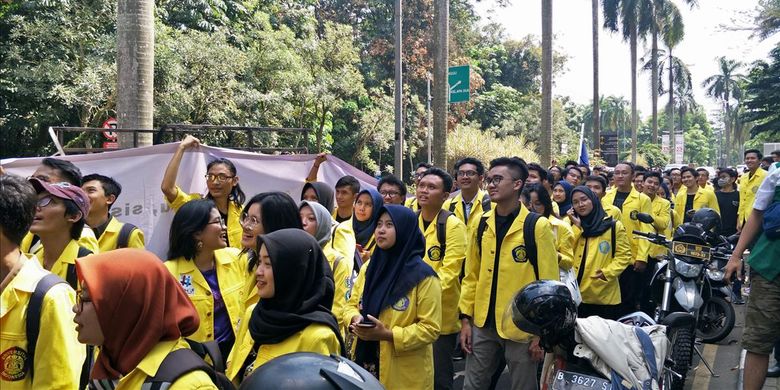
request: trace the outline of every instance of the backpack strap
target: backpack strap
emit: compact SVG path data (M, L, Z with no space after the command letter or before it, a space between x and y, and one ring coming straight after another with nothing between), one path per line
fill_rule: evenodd
M129 243L130 235L138 228L134 225L129 223L124 223L120 229L116 249L123 248L127 248Z
M449 211L445 210L441 210L438 215L436 223L437 233L437 238L442 256L446 253L446 236L447 230L446 223L447 225L447 220L453 213Z
M538 259L538 253L535 238L535 225L541 216L542 215L534 212L529 212L524 222L523 231L524 243L526 251L526 255L533 268L536 279L539 280Z
M78 282L76 273L75 264L68 264L66 271L66 281L74 290L78 290ZM92 254L93 252L86 248L79 246L78 251L77 258L81 258Z
M586 237L585 239L584 248L578 273L577 278L577 283L579 286L582 282L582 280L584 275L584 271L586 264L587 260L588 238Z
M43 300L45 296L51 288L58 284L66 282L58 276L54 274L48 274L39 280L30 298L25 315L25 326L26 334L28 359L25 361L31 380L34 374L34 359L38 338L40 331L40 322Z
M218 372L224 373L226 368L224 364L224 360L218 342L215 340L204 342L199 342L188 339L184 339L189 345L192 351L194 352L204 360L207 355L212 362L212 366L215 371Z
M476 237L478 250L478 254L481 260L482 250L482 240L484 233L484 232L487 227L487 221L488 217L483 215L480 219L477 229L477 235Z
M452 199L450 202L448 209L449 212L453 213L455 210L457 206L458 202L455 202L455 199Z
M215 381L216 377L213 369L193 350L186 348L182 348L169 353L162 362L157 371L155 377L148 377L141 388L143 390L163 390L168 388L179 378L193 371L204 371Z
M488 193L485 193L482 198L482 201L481 201L483 213L489 211L491 208L491 201Z
M614 220L612 221L611 232L611 243L612 259L614 259L616 251L616 221Z

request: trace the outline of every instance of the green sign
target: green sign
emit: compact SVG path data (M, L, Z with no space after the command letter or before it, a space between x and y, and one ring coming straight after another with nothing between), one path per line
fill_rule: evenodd
M468 102L470 97L470 85L469 81L470 69L469 65L459 66L449 67L448 72L448 84L449 90L448 99L449 103L455 103Z

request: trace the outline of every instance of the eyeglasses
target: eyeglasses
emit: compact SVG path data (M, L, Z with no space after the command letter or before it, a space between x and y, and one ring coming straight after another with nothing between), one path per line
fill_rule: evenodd
M83 307L85 302L92 302L91 298L84 298L83 295L83 291L85 291L81 288L78 288L76 292L76 302L77 312L80 313L83 311Z
M468 171L458 171L456 174L457 177L474 177L478 175L479 174L475 171L471 170L466 170Z
M400 196L400 192L394 191L381 191L380 194L383 197L391 197L391 198L395 197Z
M233 178L236 176L229 176L222 174L216 175L212 174L209 174L205 175L206 180L210 182L223 183L228 180Z
M424 172L420 172L422 173L414 173L410 176L414 179L419 179L423 177Z
M251 216L245 213L241 215L241 217L240 222L241 226L249 230L252 230L261 223L259 221L255 218L257 217Z
M494 186L498 186L501 181L505 179L505 178L499 175L494 176L490 177L485 177L484 182L485 185L487 186L492 184ZM515 179L510 178L510 179L515 180Z
M222 218L219 218L219 219L207 222L209 223L207 224L217 224L221 227L225 227L224 222Z
M41 208L47 207L52 202L53 198L49 196L45 196L37 201L36 203L36 207Z

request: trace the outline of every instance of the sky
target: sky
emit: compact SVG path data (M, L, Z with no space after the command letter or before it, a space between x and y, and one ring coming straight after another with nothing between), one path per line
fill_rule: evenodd
M710 119L714 120L719 104L707 96L701 84L707 77L718 73L717 57L722 56L748 64L756 60L766 58L769 52L780 40L780 33L764 41L750 37L751 31L745 31L745 27L751 27L752 15L759 0L699 0L699 6L691 9L680 0L674 0L683 15L685 26L685 38L672 52L686 63L692 74L695 98L708 112ZM553 19L554 49L565 53L568 57L565 73L554 79L553 94L557 96L569 96L578 104L589 104L592 98L592 65L591 0L558 0L553 2ZM624 96L630 103L631 89L629 45L620 36L601 29L599 36L599 49L600 95ZM541 37L541 0L512 0L512 4L505 9L497 8L493 0L484 0L476 3L476 9L484 22L493 21L503 25L509 38L519 39L529 34ZM637 103L642 119L651 115L650 74L639 70L637 84ZM649 52L650 44L649 40L639 42L638 57L643 57ZM662 95L659 106L666 101ZM745 67L741 73L746 74L749 68ZM604 20L600 14L600 25Z

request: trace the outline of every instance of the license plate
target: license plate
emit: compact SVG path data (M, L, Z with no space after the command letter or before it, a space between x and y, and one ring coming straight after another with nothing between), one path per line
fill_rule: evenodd
M701 245L687 243L675 241L672 244L672 250L675 255L685 256L705 260L710 260L710 247Z
M610 382L602 378L567 371L559 370L555 374L555 378L552 385L551 390L581 390L588 389L607 390L611 388Z

